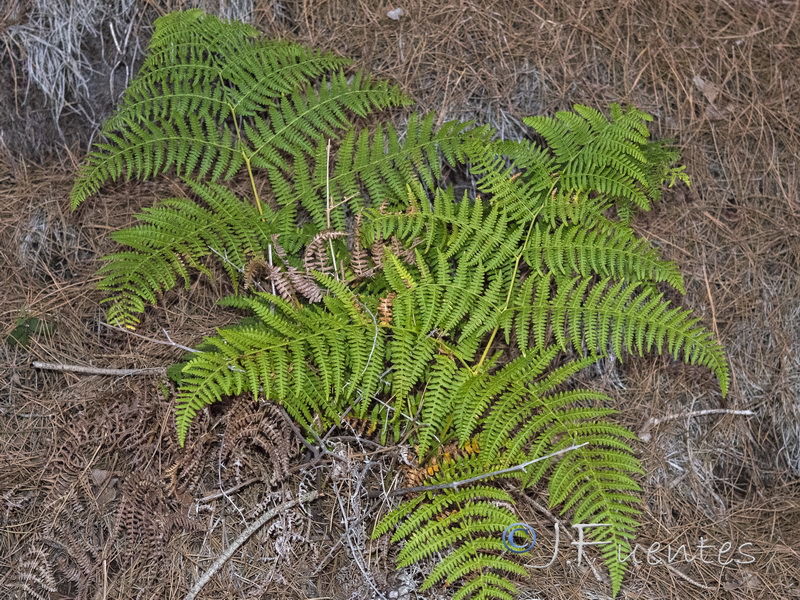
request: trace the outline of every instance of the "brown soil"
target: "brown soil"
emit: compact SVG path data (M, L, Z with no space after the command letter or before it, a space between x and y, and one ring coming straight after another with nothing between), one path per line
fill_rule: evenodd
M522 132L521 117L587 104L603 109L611 102L630 103L655 115L654 135L675 139L694 185L669 191L656 209L636 220L637 230L680 266L688 284L684 302L716 332L728 351L733 375L732 393L722 400L709 373L655 357L631 358L592 373L592 384L614 395L624 423L644 435L637 445L648 471L643 483L647 512L639 533L641 548L619 597L628 599L800 598L800 110L800 2L687 0L653 2L405 0L398 21L386 15L398 6L366 0L255 1L252 16L260 30L353 57L359 68L398 83L425 108L448 118L476 118L512 137ZM421 572L392 569L393 549L368 540L374 518L385 508L365 493L392 481L398 448L380 449L358 428L338 433L331 453L315 458L299 445L280 414L255 413L244 403L215 407L195 425L187 449L176 448L167 380L157 375L122 378L31 369L32 360L116 368L163 367L181 359L181 350L152 340L192 344L230 317L212 301L227 291L213 281L199 280L187 292L170 294L147 315L136 336L102 326L101 296L94 288L99 258L114 247L107 234L130 222L137 208L176 192L172 182L110 186L74 214L66 198L77 161L124 83L115 59L134 66L155 14L198 2L136 0L116 28L117 50L106 20L93 32L81 28L75 68L93 93L81 95L76 75L65 75L60 111L32 78L18 26L33 23L33 1L13 0L0 9L0 149L0 253L0 358L0 596L16 598L182 598L211 564L261 513L303 492L324 491L322 498L281 514L258 530L205 586L199 598L289 598L450 597L446 589L417 595ZM577 563L565 528L556 562L519 584L531 599L607 598L609 588L600 569ZM534 497L520 500L522 514L545 538L530 564L546 564L553 549L553 516ZM9 344L7 338L28 317L36 317L27 346ZM203 3L204 7L246 14L247 3ZM257 440L236 436L247 426L262 432Z

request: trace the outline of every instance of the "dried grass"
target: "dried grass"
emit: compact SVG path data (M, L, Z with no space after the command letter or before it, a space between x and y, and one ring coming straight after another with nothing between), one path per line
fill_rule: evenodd
M155 17L171 10L200 8L226 19L252 21L253 0L172 0L168 2L127 0L11 0L0 15L0 66L5 74L1 76L0 103L14 107L14 112L0 118L0 153L13 158L44 159L60 153L64 146L81 145L80 155L86 152L96 130L113 108L139 64Z
M730 396L721 400L708 373L659 359L630 359L599 372L592 382L617 397L623 422L638 432L652 416L719 408L750 409L756 416L716 415L662 422L638 448L645 460L647 513L640 544L750 543L755 563L723 566L702 562L637 566L629 574L622 598L791 598L800 595L800 289L800 161L800 2L685 0L642 2L405 1L399 21L386 16L395 5L361 0L219 2L204 5L231 18L251 17L262 30L355 57L360 68L396 81L427 110L438 110L443 118L473 118L495 125L507 137L521 135L520 117L568 108L575 101L602 107L613 101L631 103L654 114L656 135L676 139L693 180L693 188L671 190L657 208L637 221L638 230L680 265L688 283L686 300L719 335L728 350L735 379ZM362 494L393 472L391 453L376 454L367 469L368 444L299 471L274 489L258 481L196 505L195 530L166 528L165 559L158 563L125 529L112 536L124 485L135 476L151 478L158 515L184 516L192 501L247 482L247 472L225 472L216 457L227 414L221 409L199 428L196 465L173 448L170 409L152 379L109 381L27 369L31 359L126 367L160 366L176 360L181 352L102 327L93 280L97 257L110 250L107 233L129 222L136 207L175 192L171 183L112 187L74 216L65 209L72 166L67 153L40 169L22 161L66 143L76 152L122 88L107 69L121 58L107 27L131 33L122 54L135 62L155 14L199 2L79 2L81 19L51 12L56 3L19 1L0 9L0 48L6 117L0 117L0 132L11 158L0 165L0 321L4 337L23 313L53 321L53 335L36 337L28 349L0 344L0 499L0 589L21 598L19 574L25 572L46 597L50 568L62 594L72 597L80 590L107 598L180 597L260 507L277 504L306 486L334 486L339 492L259 532L208 585L202 597L371 597L379 590L413 598L421 575L412 571L394 573L385 550L364 541L364 528L379 508ZM176 341L191 345L227 316L212 305L222 290L200 279L187 294L171 295L147 316L140 333L162 340L167 329ZM557 562L523 583L532 598L604 598L608 588L585 565L578 567L563 542ZM82 575L75 551L45 541L47 526L59 520L91 548L109 547L106 559ZM524 500L522 517L546 535L531 564L546 564L552 545L552 515ZM82 47L98 34L106 42L103 70ZM178 463L189 491L170 490L168 468ZM144 453L123 447L128 439L143 439ZM131 419L120 431L111 427L115 413ZM85 107L100 91L107 104ZM81 447L71 458L63 452L68 443ZM31 74L35 57L49 68ZM342 466L364 477L343 478ZM56 513L46 507L56 497L61 502ZM51 116L61 114L58 135Z

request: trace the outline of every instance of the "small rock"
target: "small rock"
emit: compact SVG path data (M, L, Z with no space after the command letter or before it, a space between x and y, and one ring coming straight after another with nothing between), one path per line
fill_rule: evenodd
M396 21L405 16L407 12L403 8L399 7L387 12L387 16L391 19Z

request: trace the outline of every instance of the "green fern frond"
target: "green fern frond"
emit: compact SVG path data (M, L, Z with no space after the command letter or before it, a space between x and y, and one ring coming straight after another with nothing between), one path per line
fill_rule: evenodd
M623 352L643 354L654 350L660 354L664 351L686 363L706 366L717 376L723 395L727 393L730 376L723 349L708 330L698 324L699 318L691 318L691 311L675 308L656 291L621 281L615 284L607 279L594 283L591 279L555 277L548 273L538 283L532 299L529 294L533 285L524 286L515 306L522 308L531 301L535 307L525 311L537 325L534 334L535 344L540 348L545 342L545 330L548 319L557 343L564 348L571 344L579 353L586 347L591 352L604 353L606 347L611 347L616 356L622 356ZM527 335L524 322L518 336ZM555 283L555 289L550 289L551 282Z
M392 541L406 540L397 558L398 566L406 566L435 555L442 557L419 589L424 590L443 582L450 584L461 580L463 584L453 597L478 599L493 598L513 598L516 588L509 576L527 576L527 570L518 563L503 555L505 550L501 539L503 531L518 520L509 507L514 501L507 492L495 486L483 484L470 484L454 489L450 488L434 492L426 492L403 503L380 522L373 533L374 538L396 528ZM466 479L480 470L475 459L466 458L451 462L431 483L436 484Z
M512 221L521 224L527 223L537 218L542 210L543 204L555 188L558 180L557 166L554 160L546 151L527 141L496 141L491 143L475 144L469 146L468 153L472 173L478 177L476 184L477 189L488 198L491 205L504 211Z
M491 360L477 373L469 366L484 334L493 324L490 315L500 304L501 286L485 282L483 268L471 269L463 262L453 274L445 254L439 250L435 264L426 265L424 256L418 251L416 262L421 274L415 278L395 256L388 254L384 266L387 279L394 290L392 333L389 344L389 357L394 365L393 389L399 399L407 397L414 388L424 382L425 387L421 397L421 412L423 423L418 439L420 455L425 455L437 439L441 443L455 432L462 443L469 438L477 420L461 421L469 415L478 413L494 396L502 391L503 379L489 376ZM455 430L451 431L444 421L454 422ZM497 387L488 386L489 380L500 383Z
M496 371L489 371L493 361L484 364L484 368L474 375L470 386L461 392L461 407L455 417L456 430L459 442L463 445L474 436L489 406L500 399L512 403L520 401L526 390L519 382L530 381L543 373L557 353L558 348L549 348L542 352L530 352L511 361Z
M439 329L440 321L445 315L439 311L437 299L446 293L446 284L434 282L431 271L422 272L420 279L415 278L396 256L387 252L384 263L386 278L396 295L393 306L393 317L391 341L389 347L390 359L395 365L392 381L394 391L399 399L406 399L413 388L427 378L429 365L437 350L444 347L437 342L448 332ZM461 304L469 304L462 300Z
M608 221L602 215L613 203L604 196L596 193L590 194L590 190L572 190L559 186L560 164L545 150L528 141L503 141L478 147L470 146L471 173L481 176L475 184L479 191L488 197L492 206L502 209L511 221L523 225L535 221L549 224L554 229L563 223L591 227L599 220Z
M374 82L370 77L358 75L350 78L341 73L335 73L328 79L323 79L317 90L301 90L289 96L285 96L267 111L269 119L254 117L254 124L243 123L249 147L246 151L247 160L254 166L266 169L279 168L285 170L292 168L292 161L284 157L311 157L319 143L337 136L336 131L347 128L351 120L348 113L363 117L374 111L407 103L405 97L394 87L384 82Z
M533 228L530 243L526 246L525 261L537 271L543 270L565 276L576 273L584 277L596 274L602 277L643 282L666 282L679 291L684 292L683 278L674 263L662 260L648 242L638 237L628 227L606 220L602 226L596 223L594 227L562 225L554 231L544 225Z
M414 387L424 379L431 360L437 348L436 342L427 335L418 331L395 328L390 347L391 357L395 367L392 379L393 388L398 398L402 400L407 398Z
M517 384L519 394L503 396L491 407L481 439L481 460L495 468L521 464L572 447L556 461L543 461L527 468L522 483L527 487L534 485L552 468L548 483L550 506L560 506L562 513L572 510L572 520L580 524L604 524L588 531L591 538L604 544L600 550L611 576L614 595L618 592L626 566L617 558L630 553L630 542L638 525L636 518L640 511L638 493L642 490L632 477L643 474L640 463L626 441L636 436L624 428L607 420L615 412L603 406L591 406L586 403L608 403L609 397L590 390L574 390L543 394L552 390L566 374L586 365L584 360L566 366L561 376L533 385Z
M441 356L435 356L430 375L422 402L421 416L423 424L418 437L418 454L425 457L434 445L440 445L446 433L445 422L450 419L459 402L455 393L463 384L470 372L466 369L459 369L453 357Z
M309 212L316 226L321 229L327 228L329 220L334 228L344 229L348 208L356 210L364 206L384 206L389 209L404 208L409 204L409 193L412 201L427 203L426 185L432 190L441 177L441 162L454 165L464 160L464 146L475 139L487 139L487 128L470 128L468 123L449 122L436 129L433 114L422 116L413 113L408 121L405 135L401 136L391 124L379 125L374 132L350 130L343 137L338 147L329 147L327 140L320 140L310 160L295 161L292 169L285 171L271 170L268 175L280 205L294 205L298 203Z
M289 43L264 41L247 25L226 23L195 10L158 18L145 62L123 97L117 112L104 125L101 135L104 139L83 163L70 196L73 209L98 190L104 182L122 177L148 179L174 168L184 178L217 180L231 177L245 165L292 167L281 154L285 152L293 157L311 151L318 140L350 125L348 113L363 116L378 109L409 102L396 88L358 75L350 81L341 72L346 60ZM321 78L315 91L312 84Z
M390 290L394 292L403 294L407 291L411 291L415 290L418 284L417 278L413 275L408 267L395 255L385 248L383 260L383 270Z
M446 534L453 524L466 517L479 516L496 518L499 514L497 510L500 503L512 504L513 500L508 492L491 485L470 485L458 490L438 491L427 496L427 502L421 506L412 500L417 507L402 520L402 525L395 524L395 532L391 538L393 542L410 538L397 561L403 561L411 557L402 567L448 547L451 543L442 543L438 540L428 543L424 541L426 537L433 538L441 534ZM478 498L496 503L486 505L474 501ZM426 526L430 529L422 536L414 536ZM446 482L447 478L436 478L435 484ZM457 511L448 517L442 516L453 510ZM464 472L458 470L459 476Z
M445 251L447 258L471 265L483 264L488 269L496 268L509 260L517 251L519 242L525 230L513 224L503 210L478 199L471 201L465 197L459 202L455 201L453 188L444 190L438 189L434 195L432 205L423 203L419 210L408 213L384 214L377 211L367 211L368 218L363 231L367 245L379 239L388 239L395 236L408 243L416 240L428 248L435 247Z
M384 262L384 274L389 286L397 296L394 305L398 312L395 321L396 327L405 327L425 335L436 334L440 339L458 340L460 350L456 353L460 360L471 360L476 342L491 323L490 313L500 307L503 290L503 279L496 277L489 280L482 265L472 267L467 263L461 262L454 272L446 254L437 248L429 257L416 250L416 263L419 276L412 274L409 268L390 252L386 252Z
M558 387L568 378L594 362L593 358L585 358L567 363L557 368L552 367L559 350L557 346L551 346L541 353L530 352L535 358L536 371L531 371L528 377L510 381L508 385L515 393L499 396L481 420L482 433L480 438L481 458L486 465L500 465L503 469L526 461L530 446L543 432L548 424L559 417L560 412L592 400L609 401L608 397L602 394L586 390L557 391ZM550 367L541 380L537 377Z
M227 56L251 47L259 32L244 23L226 23L204 14L201 10L189 10L160 17L155 23L155 30L151 38L141 67L126 89L116 112L105 122L105 128L110 131L124 127L127 122L143 122L169 119L172 114L186 115L193 113L207 117L224 109L226 102L225 89L220 84L220 74ZM303 50L309 59L313 54L311 50Z
M343 410L344 402L363 397L369 398L378 389L380 371L367 368L365 357L373 357L376 362L383 356L385 337L375 323L354 318L346 297L338 299L338 305L330 301L324 308L317 306L297 307L275 296L261 293L251 297L231 297L224 304L254 311L260 322L255 325L246 324L219 330L217 335L206 339L204 346L208 349L194 356L183 369L176 416L179 441L182 445L188 428L199 410L228 396L247 393L283 404L292 416L305 426L310 428L311 416L319 414L327 424L334 422Z
M220 261L235 287L239 282L248 259L266 252L271 242L271 235L276 232L276 213L269 222L261 218L251 203L239 199L226 188L214 184L204 185L188 182L202 203L187 199L166 199L136 215L141 225L119 231L111 236L118 242L127 246L131 249L105 257L106 263L99 272L102 277L98 287L111 293L106 301L111 303L108 318L112 324L131 327L137 323L146 303L155 303L158 295L174 287L181 277L188 289L190 269L208 273L204 261L208 256Z
M624 207L632 206L648 211L652 202L660 196L660 189L664 182L665 162L671 162L676 155L657 151L654 147L649 147L649 133L645 122L652 121L652 116L633 108L624 111L615 103L611 108L611 119L606 119L598 110L576 104L573 112L557 112L555 118L541 117L530 117L522 120L543 137L559 171L558 186L567 193L595 190L621 202Z
M109 180L115 181L122 177L148 179L175 167L178 175L207 174L213 167L215 172L234 172L241 163L232 134L225 130L220 131L213 119L189 113L183 120L166 121L157 125L149 122L142 123L124 121L125 131L105 131L106 142L96 144L97 150L92 151L81 166L77 181L71 193L72 208L76 208L89 196L97 192L102 184Z
M274 105L276 99L281 98L304 86L331 71L348 66L352 62L348 59L317 51L287 41L271 40L259 40L258 43L253 43L236 48L236 59L227 61L219 73L219 79L236 83L229 93L229 98L235 113L241 116L253 116Z
M632 540L639 525L636 518L640 513L640 487L631 476L643 474L639 461L634 456L630 448L619 439L636 437L623 428L604 422L587 421L580 428L574 427L561 444L589 443L565 454L555 467L549 481L550 501L552 505L562 504L562 512L572 509L574 522L597 525L588 529L589 537L600 544L599 549L612 581L612 595L616 596L620 589L627 564L619 559L630 554Z
M559 193L554 190L547 198L543 199L538 214L540 222L548 224L552 230L564 225L575 225L590 228L599 222L605 224L609 221L603 214L613 204L600 194L595 197L586 192Z

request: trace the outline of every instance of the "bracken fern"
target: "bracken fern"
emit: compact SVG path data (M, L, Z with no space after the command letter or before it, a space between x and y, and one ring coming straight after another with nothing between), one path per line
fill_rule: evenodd
M109 321L131 327L160 295L199 272L210 275L209 261L219 261L237 293L221 302L251 316L208 337L181 370L177 406L177 433L182 445L197 412L227 396L247 394L281 404L308 433L339 424L344 414L373 421L384 444L409 437L416 443L421 465L431 465L444 445L471 450L431 466L433 489L409 497L376 525L375 536L394 530L393 541L406 541L397 558L401 567L435 555L441 558L422 586L461 582L453 598L512 598L526 569L505 552L500 534L516 520L510 482L521 494L546 480L550 503L582 523L606 525L591 530L618 593L626 567L617 557L628 553L638 524L641 467L630 445L633 434L615 422L610 397L574 386L572 376L604 357L655 351L710 368L726 394L730 375L722 348L695 317L664 299L664 287L683 292L681 273L629 227L633 216L659 199L664 185L687 180L673 150L649 139L647 113L612 105L610 119L588 107L525 120L541 141L498 141L492 129L454 121L437 126L435 115L411 114L402 130L385 123L365 129L364 116L409 102L395 87L344 71L348 61L290 43L264 40L251 28L188 10L158 19L145 63L102 132L103 138L81 167L72 195L74 208L117 177L148 179L172 170L185 182L187 197L162 200L137 216L140 223L113 235L127 249L107 257L100 286L109 293ZM478 193L456 193L448 174L467 170ZM239 197L225 182L242 173L249 183L250 197Z

